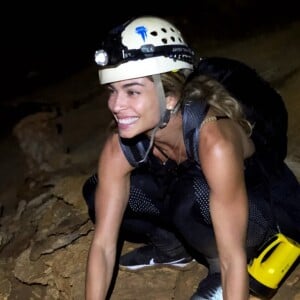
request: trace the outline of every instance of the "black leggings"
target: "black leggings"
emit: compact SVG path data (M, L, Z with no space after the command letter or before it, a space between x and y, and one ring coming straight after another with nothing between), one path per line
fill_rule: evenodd
M209 210L209 189L203 174L198 165L190 162L185 162L178 167L170 166L157 166L149 168L145 167L136 169L132 172L129 202L125 213L121 231L129 240L145 241L150 240L167 251L177 248L179 243L184 244L187 248L208 258L217 258L217 250ZM247 238L247 250L248 258L251 258L257 248L268 238L276 232L275 218L268 198L269 194L263 175L254 161L248 161L247 166L246 179L248 191L249 205L249 218ZM96 174L89 178L83 187L83 194L88 206L91 219L95 222L94 199L95 186L99 183ZM287 212L286 217L280 221L284 224L289 216ZM296 224L290 222L290 229ZM288 176L293 177L287 168ZM294 186L299 186L297 182L293 182ZM297 194L299 199L299 187ZM292 181L289 177L287 182ZM299 202L297 208L299 213Z

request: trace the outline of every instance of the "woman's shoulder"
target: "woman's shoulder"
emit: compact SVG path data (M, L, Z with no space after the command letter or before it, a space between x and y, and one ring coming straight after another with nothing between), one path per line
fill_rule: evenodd
M227 155L233 153L237 158L239 157L243 159L243 160L253 154L255 150L255 147L253 142L245 133L239 124L235 121L228 118L221 119L217 120L217 119L212 118L209 120L216 120L205 123L205 126L202 126L201 131L201 135L199 141L199 149L201 154L207 156L208 154L223 155Z
M102 148L100 153L100 157L99 161L101 165L107 165L109 169L114 170L118 169L119 172L122 169L127 172L127 171L131 171L133 168L129 163L124 154L121 147L120 142L120 138L118 134L116 133L112 133L112 134L108 136Z

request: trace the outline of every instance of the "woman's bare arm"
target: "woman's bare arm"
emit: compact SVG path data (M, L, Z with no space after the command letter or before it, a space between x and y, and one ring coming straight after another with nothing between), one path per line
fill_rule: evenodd
M233 121L226 121L222 125L218 122L206 126L201 135L200 152L201 165L207 180L210 187L210 210L220 259L222 278L223 295L224 299L237 300L243 300L248 299L248 284L247 263L245 247L248 216L248 202L244 179L244 149L241 137L241 132L229 123Z
M116 246L121 222L128 201L130 181L130 173L133 168L128 163L120 147L118 137L115 135L108 139L99 158L98 177L98 185L95 197L95 203L96 219L94 236L90 248L87 266L86 285L86 300L96 300L105 299L111 281L116 255Z

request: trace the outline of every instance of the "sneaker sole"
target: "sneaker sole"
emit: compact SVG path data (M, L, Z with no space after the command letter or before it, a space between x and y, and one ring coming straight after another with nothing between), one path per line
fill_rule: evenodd
M192 268L196 263L196 261L194 258L193 260L187 263L156 263L149 265L150 264L145 265L129 266L127 266L119 265L119 269L124 271L128 271L135 272L141 270L149 269L164 268L168 268L180 270L188 270Z

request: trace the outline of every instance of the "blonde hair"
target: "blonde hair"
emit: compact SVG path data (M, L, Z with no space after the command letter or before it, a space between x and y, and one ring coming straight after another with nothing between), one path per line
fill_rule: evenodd
M195 77L188 81L184 87L182 95L182 105L187 101L201 101L206 102L209 106L213 108L217 115L224 115L231 119L236 121L244 130L249 137L252 133L253 126L246 118L245 114L241 105L235 98L231 96L224 86L215 80L205 75L200 75Z

